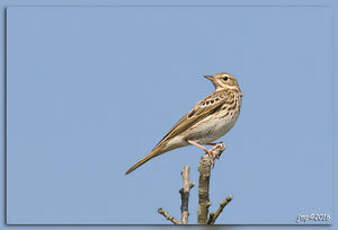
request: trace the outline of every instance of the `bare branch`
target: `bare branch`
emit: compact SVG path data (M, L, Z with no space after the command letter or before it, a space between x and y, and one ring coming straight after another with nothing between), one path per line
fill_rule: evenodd
M161 208L159 208L158 211L158 213L162 215L168 220L175 224L182 224L181 221L179 221L177 220L166 211Z
M207 154L203 155L201 158L198 169L200 174L199 181L199 195L198 218L198 224L214 224L216 220L227 204L232 200L232 196L227 196L225 200L221 202L219 207L216 212L211 212L208 219L209 208L211 204L210 202L209 193L211 167L215 158L219 158L225 149L224 143L217 143L212 149L212 153L213 157ZM181 197L181 221L177 220L166 211L162 209L163 208L158 209L158 213L164 216L168 220L175 224L188 224L189 210L188 208L189 202L190 189L195 185L189 180L190 174L190 170L189 166L185 166L181 173L183 181L183 187L179 190Z
M190 168L189 166L185 166L181 172L182 177L183 181L183 186L179 191L179 192L181 196L181 221L176 220L176 219L167 212L162 209L158 209L158 213L162 215L170 221L175 224L188 224L189 210L188 208L189 202L190 189L194 186L194 183L190 181Z
M226 205L232 200L232 196L230 195L225 198L227 199L221 202L219 207L216 212L211 212L209 216L209 220L208 220L207 224L214 224L216 220L220 214L223 210Z
M204 154L206 155L203 155L200 161L198 169L200 174L199 181L199 197L198 218L198 224L207 224L208 218L208 214L210 205L211 205L209 197L210 172L212 163L213 161L208 154ZM219 158L225 149L225 147L224 143L217 143L213 148L213 152L214 158Z
M185 166L182 171L181 174L183 178L183 188L179 191L181 195L181 220L182 224L187 224L188 222L189 211L188 208L189 200L190 190L194 185L195 184L189 181L190 174L190 170L189 166Z

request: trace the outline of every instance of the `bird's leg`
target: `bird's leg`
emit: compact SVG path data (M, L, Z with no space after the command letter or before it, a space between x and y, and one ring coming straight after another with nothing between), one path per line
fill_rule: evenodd
M206 152L210 151L208 150L210 149L208 149L202 145L196 142L191 140L187 140L187 142L205 151Z
M209 156L211 160L212 166L213 168L214 166L214 161L215 157L213 153L213 149L217 146L215 146L211 149L208 149L202 145L196 142L191 140L187 140L187 142L205 151Z

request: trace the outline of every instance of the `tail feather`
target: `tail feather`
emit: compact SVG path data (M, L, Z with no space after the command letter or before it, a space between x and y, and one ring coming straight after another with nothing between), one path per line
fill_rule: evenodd
M125 174L127 175L128 174L135 170L135 169L139 167L151 159L165 152L160 150L163 150L160 148L155 148L155 149L143 158L136 163L130 168L127 170Z

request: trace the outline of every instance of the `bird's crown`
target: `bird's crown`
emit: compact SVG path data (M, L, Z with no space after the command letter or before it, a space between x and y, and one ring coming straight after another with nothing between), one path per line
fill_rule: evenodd
M216 91L218 90L227 89L238 88L239 90L239 86L237 80L232 74L225 72L222 72L211 75L205 75L204 77L211 81L215 87Z

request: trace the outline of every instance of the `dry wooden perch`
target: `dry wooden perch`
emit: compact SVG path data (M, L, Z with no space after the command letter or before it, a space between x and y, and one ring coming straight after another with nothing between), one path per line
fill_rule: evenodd
M198 217L198 224L208 224L208 214L210 205L211 205L209 197L210 177L212 162L213 162L209 155L205 153L201 158L198 169L200 174L199 181L199 196ZM214 146L213 154L215 158L219 158L225 149L225 147L224 143L219 143ZM217 216L215 219L216 220ZM213 223L215 222L214 220Z
M208 154L204 154L201 158L198 169L200 174L199 181L199 187L198 191L199 195L198 218L198 224L214 224L216 220L227 204L232 200L232 196L227 196L225 200L220 203L220 206L216 212L211 212L208 219L209 208L211 204L209 197L210 175L212 163L213 161ZM179 191L181 195L181 220L177 220L166 211L161 208L157 212L162 215L171 222L175 224L188 224L188 219L189 213L188 206L190 190L194 185L189 179L190 175L189 166L185 166L181 172L183 180L183 188ZM214 158L219 158L225 149L224 143L218 143L213 147L213 152Z

